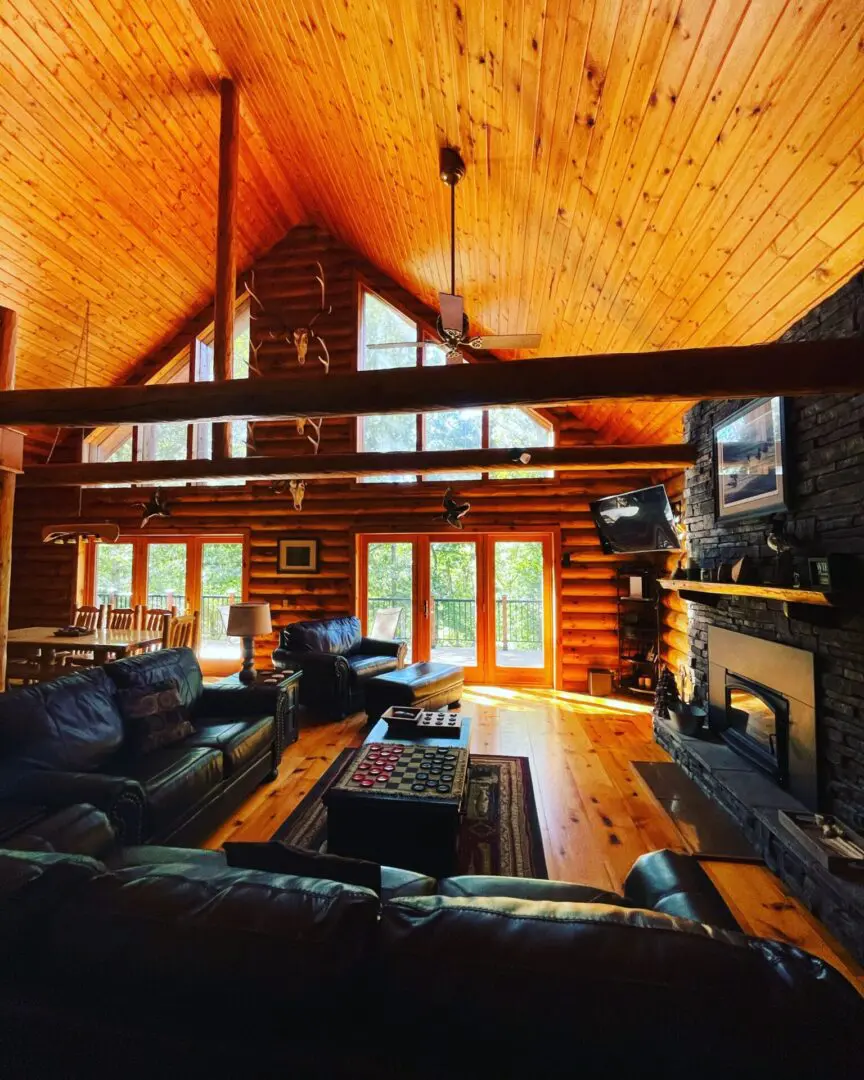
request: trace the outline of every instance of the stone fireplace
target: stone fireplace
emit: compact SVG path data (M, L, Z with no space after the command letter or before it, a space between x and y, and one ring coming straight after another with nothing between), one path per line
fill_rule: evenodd
M814 665L812 653L710 625L708 634L709 721L712 729L737 753L811 810L818 810L818 794Z
M780 810L816 810L833 814L859 831L864 829L864 601L852 595L843 609L816 609L753 597L729 597L686 602L687 665L709 704L713 731L700 738L686 737L661 718L655 722L656 738L708 794L733 815L764 860L857 957L864 962L864 882L830 873L803 851L783 826ZM717 518L714 479L714 427L744 403L739 401L704 401L691 408L684 421L685 440L697 447L697 463L686 470L683 503L688 555L710 572L745 555L764 575L777 565L767 535L779 526L791 540L795 557L838 555L864 563L864 394L786 399L787 488L789 508L779 524L766 517ZM860 274L789 330L785 341L864 335L864 273Z

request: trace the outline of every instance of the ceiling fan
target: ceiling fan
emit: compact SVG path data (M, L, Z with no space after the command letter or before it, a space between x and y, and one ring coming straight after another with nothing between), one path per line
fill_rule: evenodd
M465 163L458 151L451 147L441 147L439 154L439 177L450 188L451 210L450 292L439 292L440 313L435 321L439 340L433 340L368 344L366 348L370 350L406 348L444 347L447 364L460 364L466 361L460 349L530 349L539 347L541 336L537 333L471 336L468 318L464 311L463 297L455 293L455 200L456 186L466 173Z

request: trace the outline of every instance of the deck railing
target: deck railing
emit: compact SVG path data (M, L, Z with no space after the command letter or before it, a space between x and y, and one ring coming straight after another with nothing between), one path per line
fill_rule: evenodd
M200 619L201 635L202 641L221 641L227 638L226 632L228 608L239 599L239 591L225 594L203 594L201 598ZM186 611L186 594L170 592L152 593L147 594L147 607L156 609L176 607L178 615ZM109 604L115 608L128 608L133 606L131 594L106 590L97 593L97 604Z
M496 599L496 647L503 649L534 650L542 648L543 636L543 600L517 599L501 596ZM433 604L432 647L468 648L474 646L477 640L477 605L475 599L449 598L435 598ZM403 608L396 634L397 638L410 636L410 626L412 602L410 597L368 597L367 625L371 627L375 612L380 608L399 607Z

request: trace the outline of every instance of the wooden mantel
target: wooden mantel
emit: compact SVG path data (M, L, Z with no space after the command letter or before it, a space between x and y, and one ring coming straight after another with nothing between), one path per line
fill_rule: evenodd
M21 487L106 486L121 484L157 484L169 481L311 479L316 478L333 479L401 473L424 474L504 469L511 470L551 469L570 472L653 470L684 467L695 462L696 450L687 444L674 445L545 447L519 448L519 453L530 453L530 461L526 464L515 461L513 449L487 449L378 453L367 452L293 457L248 457L213 461L205 459L169 461L114 462L83 464L55 464L29 467L20 482Z
M692 581L684 579L658 579L658 585L665 589L679 592L687 600L686 593L701 594L707 598L705 602L709 602L712 597L722 597L737 598L746 597L766 599L788 603L812 605L824 607L842 606L843 594L810 589L789 587L780 587L757 584L748 585L731 583Z
M372 371L297 379L282 377L207 383L0 391L0 425L90 426L181 421L351 416L437 411L476 407L557 405L603 399L671 400L749 398L767 395L805 395L864 392L864 368L860 338L601 356L567 357Z

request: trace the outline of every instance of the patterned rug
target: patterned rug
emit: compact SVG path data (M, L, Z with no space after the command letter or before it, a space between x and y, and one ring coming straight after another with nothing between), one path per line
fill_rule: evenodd
M548 878L528 759L523 757L472 755L470 759L466 808L459 833L457 867L460 874L487 874L505 876ZM271 839L317 851L326 851L327 813L321 796L353 759L355 750L345 749L309 793L275 832Z

